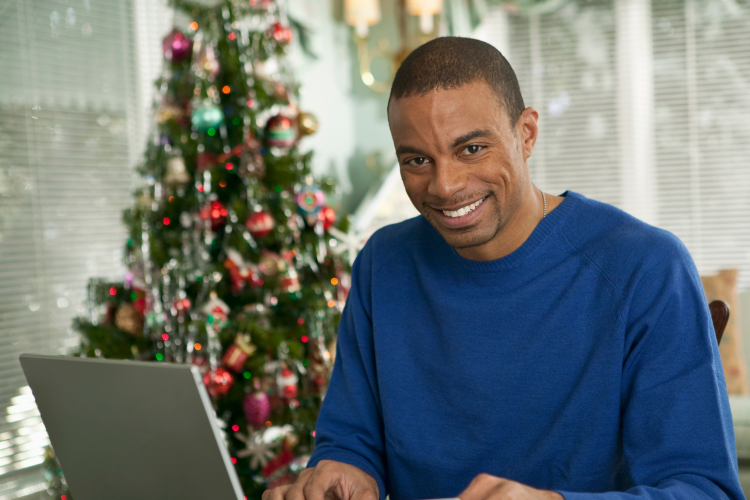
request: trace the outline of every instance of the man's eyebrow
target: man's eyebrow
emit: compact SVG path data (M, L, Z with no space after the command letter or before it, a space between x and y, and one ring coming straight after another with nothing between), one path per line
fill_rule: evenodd
M492 134L488 130L480 130L478 129L467 133L460 136L453 141L451 148L454 148L466 142L479 137L486 137Z
M396 148L396 154L399 156L403 154L416 154L424 156L428 156L425 152L415 147L409 146L400 146Z

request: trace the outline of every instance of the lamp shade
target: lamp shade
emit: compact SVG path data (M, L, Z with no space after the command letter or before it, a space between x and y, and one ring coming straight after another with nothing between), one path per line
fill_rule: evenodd
M420 28L423 33L430 33L433 29L433 16L441 13L443 6L443 0L407 0L406 5L407 12L411 15L419 16L420 20Z
M344 0L344 14L346 23L355 27L357 34L362 37L367 36L368 27L378 23L381 18L379 0Z
M432 15L440 14L442 12L443 0L407 0L406 5L407 12L411 15L415 15L419 16L427 14Z

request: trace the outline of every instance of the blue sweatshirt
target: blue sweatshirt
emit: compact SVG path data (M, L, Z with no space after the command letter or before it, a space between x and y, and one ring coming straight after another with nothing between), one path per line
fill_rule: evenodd
M422 216L375 232L353 265L350 295L340 324L335 367L317 424L316 447L308 466L325 459L352 464L375 477L382 499L411 500L457 496L481 472L561 493L568 500L742 499L731 416L718 347L699 277L688 251L674 235L645 224L615 208L569 191L560 205L542 220L522 246L506 257L483 263L462 258Z

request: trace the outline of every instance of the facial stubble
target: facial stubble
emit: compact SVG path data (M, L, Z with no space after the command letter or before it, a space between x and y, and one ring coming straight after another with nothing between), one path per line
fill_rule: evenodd
M433 220L434 214L434 209L423 203L423 209L422 213L449 245L458 250L479 247L488 243L494 240L502 229L503 225L502 216L500 206L494 194L488 194L483 203L487 203L491 199L495 202L491 204L494 208L494 214L493 218L496 223L493 233L488 238L478 234L476 240L463 243L462 242L450 241L446 234L453 235L462 235L476 230L478 226L474 225L462 228L451 229L439 226L437 222Z

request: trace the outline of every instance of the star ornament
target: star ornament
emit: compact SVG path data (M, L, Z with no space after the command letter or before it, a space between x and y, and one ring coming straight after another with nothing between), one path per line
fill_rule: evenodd
M243 458L250 457L250 464L251 468L256 469L265 467L270 459L274 456L273 448L279 445L281 441L277 440L269 442L264 442L263 436L260 432L256 433L250 438L238 432L233 435L247 446L236 453L238 458Z
M328 233L335 238L336 244L331 246L332 252L338 255L347 253L351 265L359 252L363 247L368 237L358 232L345 233L334 227L328 228Z

